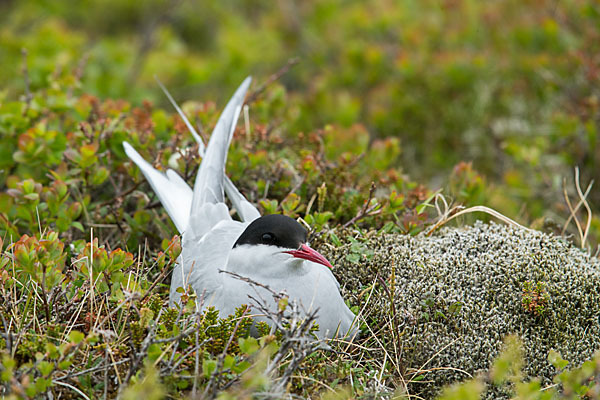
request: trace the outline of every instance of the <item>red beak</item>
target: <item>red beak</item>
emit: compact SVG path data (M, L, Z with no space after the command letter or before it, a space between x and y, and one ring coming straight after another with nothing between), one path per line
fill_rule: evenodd
M291 255L295 257L311 261L325 266L331 269L333 268L332 266L326 258L318 252L307 245L303 243L298 250L292 250L283 252Z

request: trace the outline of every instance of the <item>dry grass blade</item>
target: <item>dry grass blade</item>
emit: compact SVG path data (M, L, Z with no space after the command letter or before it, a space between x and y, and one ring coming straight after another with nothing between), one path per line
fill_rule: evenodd
M564 235L572 219L574 221L579 235L581 248L585 248L592 219L592 212L588 202L587 201L587 197L593 185L594 181L592 180L587 187L585 193L582 192L580 184L579 168L575 166L575 184L576 190L579 200L575 207L572 206L566 188L566 180L563 178L563 194L570 213L568 218L563 227L561 234ZM578 210L583 205L587 213L587 220L585 228L582 228L581 224L577 215Z
M67 387L75 392L83 398L89 400L91 400L88 396L76 387L64 382L53 380L53 384L54 384Z
M439 214L439 221L435 224L427 231L426 235L429 236L439 228L458 216L475 212L484 212L508 224L525 230L529 232L535 231L522 225L493 209L485 206L475 206L464 209L461 209L461 206L456 206L449 208L448 204L442 194L438 193L436 196L436 208ZM440 207L438 204L438 198L442 198L440 201L444 203L444 207Z
M418 369L413 373L413 377L419 375L423 372L428 371L424 369L427 364L428 364L437 357L447 348L457 342L459 338L456 338L445 346L443 347L431 357ZM413 379L411 379L411 382L413 382ZM468 372L467 375L469 375Z

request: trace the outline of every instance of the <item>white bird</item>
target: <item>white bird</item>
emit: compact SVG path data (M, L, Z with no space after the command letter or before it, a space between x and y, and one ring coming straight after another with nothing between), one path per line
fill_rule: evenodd
M307 231L294 219L281 215L268 215L261 217L259 212L237 189L224 173L228 149L251 78L247 78L236 91L219 118L206 148L200 137L163 85L159 84L188 127L199 144L199 153L203 158L192 190L176 172L170 169L163 173L156 170L127 142L123 143L126 154L141 170L182 236L182 252L172 275L170 298L171 305L180 304L181 288L191 287L203 300L203 307L214 306L223 315L230 315L242 304L248 304L250 296L269 294L264 290L222 271L232 272L277 291L285 291L292 300L297 300L306 313L317 310L318 338L354 335L357 330L353 323L355 317L345 304L339 290L339 284L331 271L332 266L325 257L307 245ZM224 190L242 221L232 220L224 198ZM255 318L270 322L264 315Z

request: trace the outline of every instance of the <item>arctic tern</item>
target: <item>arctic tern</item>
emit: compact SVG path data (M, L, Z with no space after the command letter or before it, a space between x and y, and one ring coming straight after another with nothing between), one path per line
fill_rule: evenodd
M353 323L355 317L345 304L339 290L339 284L331 271L332 266L325 257L307 245L307 231L296 221L286 216L276 214L263 216L237 189L225 173L227 153L251 78L247 77L239 87L223 111L206 146L182 111L161 83L159 84L197 141L202 160L193 189L174 171L170 169L163 173L155 169L127 142L123 143L126 154L141 170L182 236L182 251L172 275L170 294L171 305L180 303L181 288L191 287L203 300L203 307L213 306L224 315L232 314L241 304L248 304L249 296L268 293L262 289L223 271L230 272L267 286L276 291L284 290L292 300L297 300L306 313L316 309L319 329L316 333L319 338L343 337L358 332ZM233 220L225 202L224 191L231 202L241 221ZM270 321L264 316L257 316L257 320Z

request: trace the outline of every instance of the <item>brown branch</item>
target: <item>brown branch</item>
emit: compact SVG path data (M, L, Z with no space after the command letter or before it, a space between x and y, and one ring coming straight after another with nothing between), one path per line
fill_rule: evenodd
M147 55L155 44L155 33L171 16L174 10L178 7L182 0L172 0L164 6L163 9L153 11L154 18L150 19L142 28L140 34L142 39L137 49L131 68L130 68L127 82L133 87L138 78L142 65L146 59Z
M262 84L255 90L249 94L245 103L249 104L257 100L260 94L271 84L279 79L289 71L291 67L299 63L300 59L299 57L294 57L289 59L285 65L272 75Z
M30 83L28 69L27 60L28 52L26 48L22 48L21 51L23 62L22 71L24 80L25 88L25 99L26 105L23 111L23 116L25 116L29 110L30 106L33 96L30 90Z
M362 208L357 215L343 225L343 228L346 228L352 225L358 221L368 216L380 206L379 202L369 207L369 206L373 197L376 187L374 182L371 182L371 186L369 191L369 195L367 200L364 204Z
M142 297L139 302L141 302L146 299L146 298L159 283L162 283L166 277L169 271L169 269L165 268L161 273L158 278L154 281L150 287Z
M100 208L107 205L112 204L119 199L123 200L123 198L134 191L144 182L146 181L142 180L141 180L134 184L134 186L121 193L117 194L115 197L105 201L100 204Z

